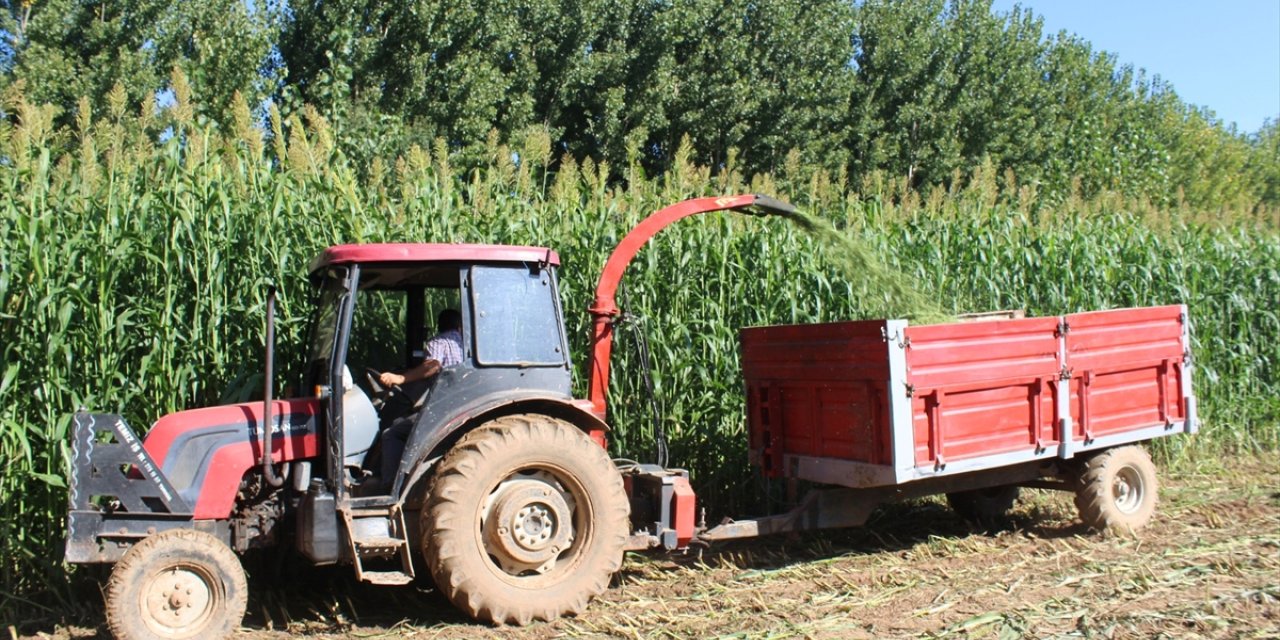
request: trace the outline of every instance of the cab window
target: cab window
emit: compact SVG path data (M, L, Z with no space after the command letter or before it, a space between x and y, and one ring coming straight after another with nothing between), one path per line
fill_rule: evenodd
M553 275L547 268L475 266L471 270L471 297L473 322L475 329L476 360L480 365L563 366L566 361Z

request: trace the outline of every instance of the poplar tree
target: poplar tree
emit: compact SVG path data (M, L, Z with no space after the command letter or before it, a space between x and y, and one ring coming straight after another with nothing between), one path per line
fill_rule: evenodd
M0 86L22 81L27 99L35 103L47 103L62 107L62 120L72 117L77 101L83 96L98 106L117 83L124 87L129 102L136 104L166 88L172 68L179 65L190 79L206 117L222 120L236 91L251 101L275 91L269 55L273 39L267 7L250 8L243 0L205 0L177 3L164 0L0 0L0 39L8 41L0 53Z

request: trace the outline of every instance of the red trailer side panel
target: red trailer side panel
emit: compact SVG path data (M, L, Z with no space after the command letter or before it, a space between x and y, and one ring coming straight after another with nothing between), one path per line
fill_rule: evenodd
M1187 417L1183 386L1184 360L1183 327L1186 319L1181 305L1074 314L1067 316L1066 350L1072 373L1071 394L1071 413L1076 416L1074 437L1088 442L1100 437L1125 432L1136 426L1168 426Z
M943 465L949 461L1026 449L1032 446L1041 449L1056 442L1054 431L1055 418L1052 383L1061 371L1057 318L1031 318L1011 320L930 325L907 328L907 380L912 388L912 419L916 465Z
M750 443L753 461L763 467L767 475L776 476L782 472L783 456L828 457L880 465L891 464L886 384L889 378L886 344L881 320L824 324L765 327L744 330L741 337L742 362L746 383Z

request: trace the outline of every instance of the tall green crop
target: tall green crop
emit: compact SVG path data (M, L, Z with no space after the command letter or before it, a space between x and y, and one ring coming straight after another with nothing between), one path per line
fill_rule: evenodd
M609 251L630 227L652 211L685 197L756 190L790 199L853 244L831 243L783 220L717 214L686 220L663 232L640 253L623 282L619 302L635 318L615 349L612 449L616 455L647 459L653 432L633 331L645 331L653 351L652 379L661 419L671 438L671 463L691 469L700 494L713 511L742 515L761 506L748 469L736 332L742 326L819 321L919 312L851 262L891 274L898 291L921 291L946 312L1015 308L1046 314L1143 304L1188 303L1194 324L1197 386L1208 427L1200 439L1225 447L1279 447L1280 395L1280 242L1275 231L1194 223L1180 216L1132 216L1105 201L1070 205L1088 216L1039 210L975 188L921 202L913 196L853 195L821 173L793 166L782 176L758 176L748 185L731 171L717 175L682 158L669 173L649 180L632 167L626 188L608 183L608 167L564 160L553 174L535 152L518 165L507 147L491 140L492 165L460 174L451 164L445 143L355 168L335 149L340 136L312 112L308 121L272 119L270 139L247 123L226 134L191 124L178 104L159 119L151 111L82 122L77 131L55 130L42 109L19 104L17 126L0 124L0 512L0 618L50 617L72 605L61 556L69 418L77 407L119 413L139 429L174 410L246 398L261 385L262 311L267 284L281 287L278 340L281 363L297 360L308 309L307 263L324 246L344 242L417 241L535 244L555 247L562 257L561 281L573 352L580 362L586 353L591 289ZM510 144L535 151L546 146L536 133ZM844 255L841 246L863 247L859 256Z

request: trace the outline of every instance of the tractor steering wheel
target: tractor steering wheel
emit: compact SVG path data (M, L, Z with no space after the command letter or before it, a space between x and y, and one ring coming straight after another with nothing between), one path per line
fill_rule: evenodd
M414 381L407 390L402 384L384 385L380 380L382 373L370 367L366 367L366 378L373 393L373 400L375 407L380 413L389 405L396 406L403 405L403 412L415 411L421 408L434 385L435 380Z
M366 367L365 373L367 382L372 392L372 400L375 404L375 408L381 411L382 407L391 399L397 396L404 395L404 391L400 385L383 385L380 379L383 373L371 367Z

